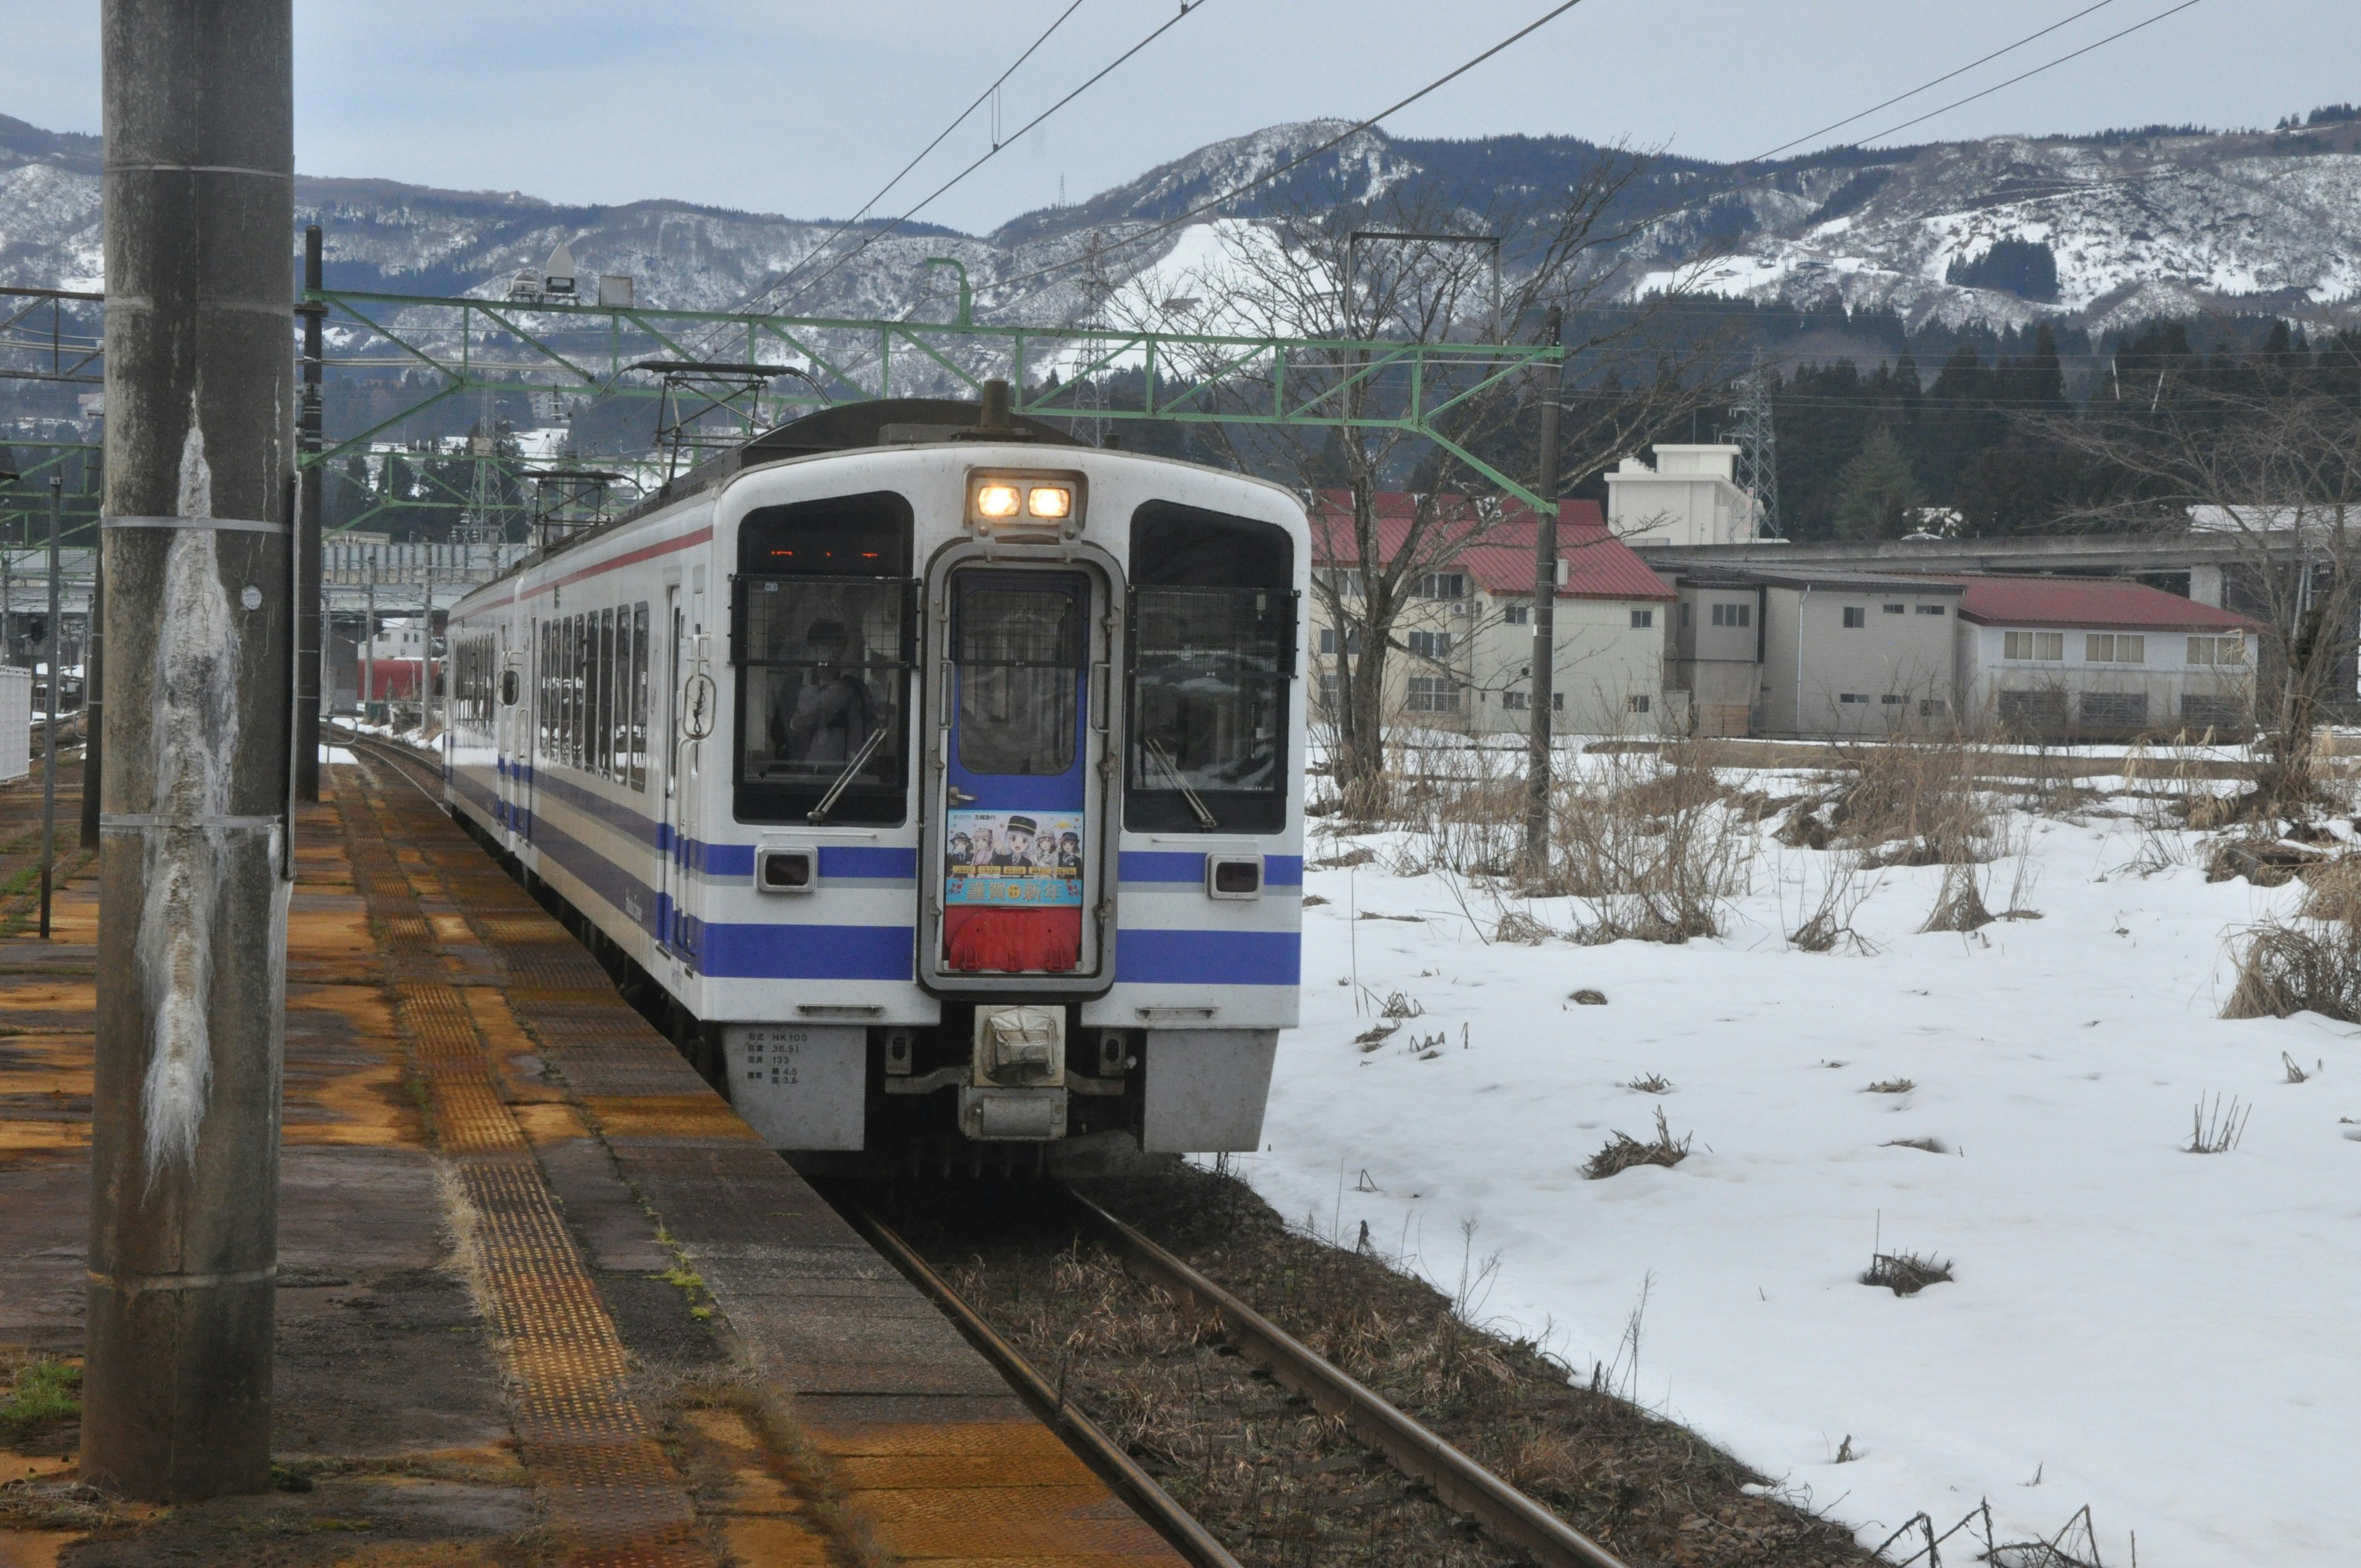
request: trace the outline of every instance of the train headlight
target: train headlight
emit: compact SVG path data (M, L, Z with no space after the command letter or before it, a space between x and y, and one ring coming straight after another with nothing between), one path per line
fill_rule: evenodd
M1010 543L1066 543L1079 537L1085 521L1087 488L1083 475L1071 471L1009 471L971 470L966 485L966 524L971 532Z

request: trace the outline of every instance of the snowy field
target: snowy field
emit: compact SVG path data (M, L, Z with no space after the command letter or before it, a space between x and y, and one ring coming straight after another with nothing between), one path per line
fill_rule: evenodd
M2051 1537L2087 1504L2105 1563L2160 1568L2361 1562L2361 1362L2353 1325L2360 1281L2361 1070L2355 1029L2314 1016L2226 1023L2215 1015L2233 981L2227 938L2257 916L2293 911L2305 890L2204 882L2199 835L2150 835L2105 806L2078 819L2015 816L2017 862L1994 864L1987 901L2040 912L1968 934L1916 934L1937 898L1941 869L1886 869L1850 922L1876 948L1807 954L1786 940L1829 856L1761 838L1720 937L1677 945L1488 944L1491 915L1449 877L1389 874L1399 834L1315 842L1313 860L1367 844L1375 862L1307 872L1303 1026L1282 1037L1263 1152L1241 1172L1297 1223L1403 1258L1449 1292L1475 1274L1473 1316L1524 1336L1733 1451L1799 1502L1850 1524L1872 1545L1922 1509L1944 1528L1988 1497L2004 1541ZM1618 1130L1652 1137L1658 1108L1694 1148L1684 1163L1587 1180L1578 1168ZM1957 1277L1906 1298L1858 1282L1876 1246L1949 1259ZM2185 1153L2198 1101L2216 1094L2253 1108L2240 1146L2213 1156ZM1424 1008L1378 1046L1356 1044L1397 990ZM1561 901L1532 911L1558 930L1580 917ZM1648 1073L1671 1080L1661 1096L1626 1086ZM2291 1084L2282 1052L2311 1076Z

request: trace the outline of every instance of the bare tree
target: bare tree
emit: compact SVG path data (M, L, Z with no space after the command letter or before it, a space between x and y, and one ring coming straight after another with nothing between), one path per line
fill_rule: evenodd
M1153 317L1157 301L1191 294L1230 332L1345 342L1496 343L1527 339L1552 304L1579 323L1566 362L1585 367L1590 389L1566 400L1560 438L1561 475L1585 476L1647 441L1708 395L1698 372L1713 351L1706 334L1674 335L1664 307L1685 291L1681 284L1633 305L1620 302L1620 248L1652 221L1623 210L1645 159L1618 147L1604 150L1578 183L1553 197L1469 210L1434 186L1398 186L1369 202L1300 205L1257 223L1224 222L1217 259L1170 278L1150 273L1129 296L1134 312ZM1399 622L1428 574L1443 569L1499 526L1501 508L1440 505L1440 492L1493 488L1478 470L1407 427L1214 424L1197 427L1232 463L1309 493L1330 489L1350 497L1347 515L1318 514L1315 531L1314 595L1339 636L1334 772L1349 811L1382 806L1386 673ZM1207 359L1203 373L1224 370L1234 395L1284 402L1340 422L1395 417L1410 397L1405 373L1365 351L1311 352L1284 362L1285 389ZM1464 389L1421 387L1429 408L1467 392L1446 417L1453 444L1513 464L1527 440L1519 421L1557 388L1555 376L1499 377L1499 364L1477 360L1460 369ZM1415 493L1413 512L1397 527L1380 527L1376 497L1405 484Z
M2082 418L2045 421L2055 438L2115 472L2119 499L2076 510L2073 519L2218 540L2225 545L2224 597L2264 624L2263 646L2256 662L2256 718L2268 760L2257 777L2258 809L2301 812L2318 796L2313 767L2316 728L2352 691L2357 621L2361 621L2361 412L2344 399L2289 378L2238 390L2180 384L2169 371L2146 398L2094 406Z

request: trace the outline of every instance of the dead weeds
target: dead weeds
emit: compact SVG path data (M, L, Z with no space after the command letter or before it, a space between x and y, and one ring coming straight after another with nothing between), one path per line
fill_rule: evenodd
M1604 1179L1638 1166L1675 1167L1687 1157L1694 1135L1675 1140L1669 1132L1665 1113L1661 1107L1655 1112L1656 1137L1645 1142L1616 1130L1609 1143L1582 1165L1583 1174L1589 1179Z

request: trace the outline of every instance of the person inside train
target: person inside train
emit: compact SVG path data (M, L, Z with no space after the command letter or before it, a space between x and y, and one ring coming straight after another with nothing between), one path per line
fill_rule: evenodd
M868 740L872 723L870 694L856 674L844 666L849 636L841 621L825 619L813 621L804 639L809 670L801 685L781 686L769 722L774 751L796 763L841 765L852 758Z

